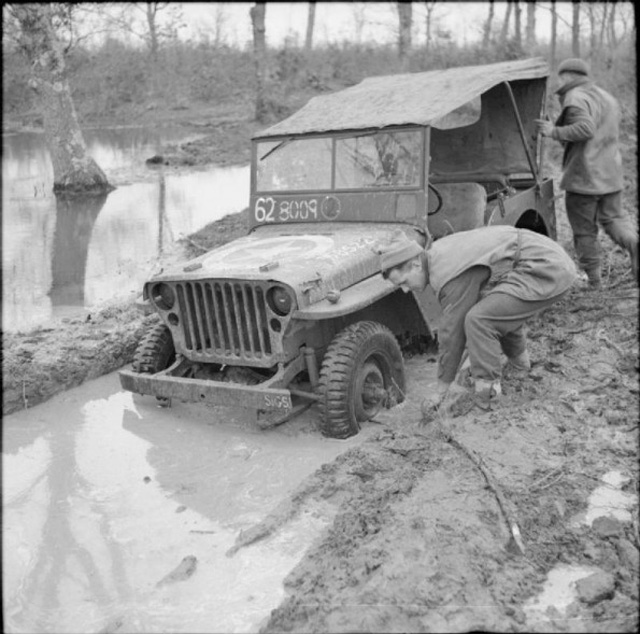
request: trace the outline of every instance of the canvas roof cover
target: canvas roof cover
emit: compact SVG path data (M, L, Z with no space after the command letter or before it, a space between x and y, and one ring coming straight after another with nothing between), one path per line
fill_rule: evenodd
M549 66L542 57L475 66L461 67L415 73L370 77L355 85L331 94L314 97L301 109L286 119L255 135L255 139L284 135L371 128L382 128L387 126L413 124L438 126L438 122L452 112L500 83L507 81L546 78L549 74Z

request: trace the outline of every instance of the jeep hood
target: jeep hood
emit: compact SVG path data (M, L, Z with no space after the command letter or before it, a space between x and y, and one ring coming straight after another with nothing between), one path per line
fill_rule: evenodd
M248 235L207 253L185 264L175 265L155 276L152 281L188 281L212 279L239 280L243 281L264 280L280 282L289 286L295 291L300 309L325 298L328 291L344 289L379 272L379 260L372 248L374 244L389 237L395 229L401 228L411 237L424 245L424 239L416 229L403 224L387 223L323 223L322 226L309 225L263 226Z

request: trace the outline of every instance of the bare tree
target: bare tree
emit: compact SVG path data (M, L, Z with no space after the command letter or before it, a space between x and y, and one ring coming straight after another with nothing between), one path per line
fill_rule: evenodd
M488 46L491 39L492 23L493 23L495 8L494 4L494 0L489 0L489 6L488 15L483 28L483 39L482 43L483 47Z
M536 37L535 33L536 29L536 1L530 1L526 3L527 11L527 15L525 35L525 48L530 52L534 47L536 43Z
M409 2L397 2L396 4L398 13L399 23L398 49L400 64L402 70L407 70L408 66L409 54L411 50L412 11L412 4Z
M313 36L315 20L316 4L315 0L308 3L308 13L306 34L305 45L305 49L307 52L311 51L312 47Z
M356 42L359 46L362 42L362 35L367 22L366 12L367 6L365 2L353 2L351 6L354 22Z
M509 26L510 19L512 10L512 2L509 0L506 4L506 10L504 20L502 27L500 38L500 41L503 45L506 41L508 36Z
M17 40L19 48L26 57L30 66L29 85L37 95L43 116L45 138L53 166L54 178L53 191L63 193L104 193L113 189L104 173L93 159L88 155L86 145L79 124L68 80L63 47L54 25L64 19L67 6L48 3L21 3L8 6L9 13L18 25Z
M159 52L163 41L177 38L177 30L184 25L180 3L170 2L124 2L126 3L106 3L96 5L106 21L113 27L132 35L145 43L149 53L148 66L152 97L157 98L160 92L161 70L159 60ZM117 10L113 10L113 4Z
M432 38L433 16L434 9L436 8L436 0L425 0L424 4L426 11L426 34L425 47L427 55L429 54L431 45Z
M615 49L617 47L618 43L616 35L615 22L616 9L617 7L616 3L612 3L609 17L608 22L609 39L609 43L610 47Z
M228 17L223 4L221 3L215 3L214 24L214 40L213 38L214 47L218 48L223 44L225 37L224 38L225 27L228 21Z
M557 47L557 27L558 17L556 4L556 0L551 0L551 29L550 52L550 64L553 70L556 65Z
M514 0L513 4L515 11L515 33L514 40L517 53L522 51L522 31L521 8L519 0Z
M256 100L255 117L258 122L265 122L268 117L268 111L266 95L266 73L267 69L266 62L266 30L265 25L266 3L262 1L257 3L250 10L250 14L253 31L254 53L254 60L256 80Z
M573 10L572 15L572 55L575 57L580 57L580 2L574 2L572 6Z

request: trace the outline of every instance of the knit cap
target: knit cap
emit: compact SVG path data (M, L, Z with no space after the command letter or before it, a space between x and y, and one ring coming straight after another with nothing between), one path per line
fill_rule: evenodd
M588 76L589 74L589 67L587 63L583 60L578 58L569 58L560 63L558 67L558 74L565 72L572 72L577 73Z
M414 240L409 238L402 230L397 228L388 240L380 242L372 247L375 253L380 256L380 270L383 272L389 269L404 263L423 252L423 247Z

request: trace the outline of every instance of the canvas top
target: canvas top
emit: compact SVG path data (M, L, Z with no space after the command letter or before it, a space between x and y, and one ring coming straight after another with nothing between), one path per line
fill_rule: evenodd
M370 77L355 85L331 94L314 97L301 109L286 119L256 134L253 138L260 139L283 135L294 135L307 133L367 129L410 124L439 127L452 127L449 115L466 104L500 83L517 80L540 79L549 77L549 66L543 58L527 59L414 73Z

